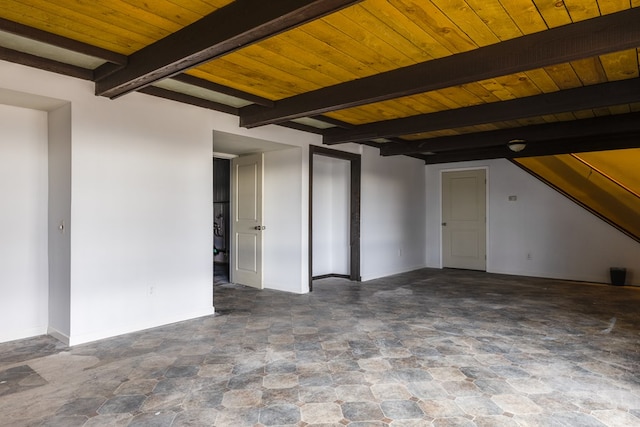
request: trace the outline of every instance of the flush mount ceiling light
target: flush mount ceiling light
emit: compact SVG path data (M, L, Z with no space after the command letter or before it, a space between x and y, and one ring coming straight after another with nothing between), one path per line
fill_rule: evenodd
M513 139L508 142L508 148L512 151L517 153L525 149L526 145L526 141L522 139Z

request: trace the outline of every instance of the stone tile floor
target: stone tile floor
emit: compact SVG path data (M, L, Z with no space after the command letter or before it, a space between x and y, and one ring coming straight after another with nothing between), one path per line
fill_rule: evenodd
M226 284L215 287L216 315L69 348L46 336L0 344L0 426L312 426L316 427L447 426L640 426L640 289L496 275L465 271L427 269L358 284L339 279L316 281L313 294L297 295Z

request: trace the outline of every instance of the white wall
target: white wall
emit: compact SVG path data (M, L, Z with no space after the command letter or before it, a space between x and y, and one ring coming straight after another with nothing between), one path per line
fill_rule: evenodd
M0 61L0 85L17 91L66 100L71 103L72 166L71 221L67 229L71 231L70 308L69 312L71 345L212 313L212 188L211 131L215 125L215 117L208 111L138 94L114 101L93 96L93 84ZM46 184L41 211L46 216ZM46 305L40 312L47 319ZM8 241L14 246L19 239L13 238ZM42 247L46 259L46 239ZM46 157L43 170L46 178Z
M293 263L300 263L300 270L282 286L300 292L306 291L308 273L306 219L308 187L306 163L301 159L308 155L308 144L319 140L318 136L276 126L250 130L238 128L237 117L140 94L131 94L114 101L94 96L92 83L6 62L0 60L0 103L39 104L36 108L55 109L66 103L71 105L71 204L70 221L65 225L70 234L69 295L58 293L50 301L55 310L49 326L63 336L67 312L69 341L72 345L212 313L212 184L211 137L213 129L298 146L293 172L294 180L286 183L297 194L289 204L301 211L294 226L296 245ZM43 118L45 156L43 160L42 204L37 212L44 220L44 241L36 247L44 260L42 265L46 275L47 263L46 219L47 205L46 113L39 113ZM46 286L39 294L43 307L35 312L44 319L32 335L43 333L47 327ZM5 246L14 248L20 242L17 237L3 238ZM283 256L273 268L291 265L292 260ZM12 293L3 292L3 301L16 306ZM30 213L21 208L10 213L22 217Z
M47 332L65 342L69 342L70 332L71 290L71 172L72 137L71 130L71 105L68 103L48 113L48 223L49 298L48 304L49 314Z
M349 237L350 203L350 161L319 155L315 155L313 161L313 247L313 265L312 276L319 276L329 274L350 274L350 241Z
M402 156L383 158L378 155L378 150L370 147L364 147L362 169L362 208L361 217L362 273L363 281L425 267L426 252L425 239L425 219L426 215L424 173L424 163L419 160Z
M136 94L131 95L114 102L89 95L79 100L73 109L73 142L71 268L71 322L72 343L83 342L212 313L212 191L211 124L206 111L177 105Z
M48 320L47 198L47 112L0 105L0 294L0 342L23 338L46 333Z
M427 222L428 264L432 267L441 267L440 250L441 246L440 227L441 217L440 194L441 185L440 174L442 170L471 167L488 167L489 214L487 246L487 268L489 272L595 282L609 283L609 267L616 266L627 267L633 276L628 283L640 284L640 245L625 235L506 160L428 166L426 171L428 210ZM517 196L517 201L508 201L509 196Z
M308 285L305 276L307 272L302 270L302 258L307 253L301 245L303 238L302 233L303 225L303 206L307 202L302 200L302 150L298 147L289 149L267 152L264 156L264 223L267 228L263 233L264 243L263 274L264 288L299 293L308 292Z
M114 100L94 96L93 83L0 61L0 104L3 90L30 100L35 95L55 100L55 109L67 102L69 110L51 113L50 117L70 115L71 158L70 221L65 225L70 241L69 294L59 293L50 301L54 312L47 326L47 298L40 300L42 307L34 312L43 319L38 326L38 333L50 326L64 336L67 319L69 340L72 345L212 313L212 186L211 133L216 130L289 145L298 148L267 154L267 191L271 201L265 207L275 249L268 254L269 265L265 271L265 282L268 287L296 292L308 292L308 145L322 143L319 136L277 126L269 126L250 130L239 128L237 117L136 93ZM424 266L424 242L415 239L415 235L424 235L424 167L420 161L407 158L383 159L375 149L346 144L337 148L363 154L362 275L365 280ZM44 155L39 205L35 214L42 222L42 239L33 250L42 258L39 272L47 276L47 173L47 159ZM37 113L41 116L44 148L46 154L46 113ZM15 248L20 238L13 236L3 241L5 247ZM11 213L24 218L32 207L22 207ZM53 223L70 213L59 212L49 218ZM46 286L38 296L46 295Z

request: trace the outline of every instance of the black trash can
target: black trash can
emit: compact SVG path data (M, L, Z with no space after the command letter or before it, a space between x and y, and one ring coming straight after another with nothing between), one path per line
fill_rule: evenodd
M611 267L610 270L610 274L611 284L617 286L623 286L625 285L626 277L626 268L618 267Z

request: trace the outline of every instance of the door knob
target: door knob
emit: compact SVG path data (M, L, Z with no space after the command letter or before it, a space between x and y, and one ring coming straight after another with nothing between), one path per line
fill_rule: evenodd
M446 222L442 222L441 226L442 225L443 226L447 226L447 223Z
M260 231L265 230L266 228L266 226L255 226L254 229Z

